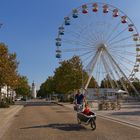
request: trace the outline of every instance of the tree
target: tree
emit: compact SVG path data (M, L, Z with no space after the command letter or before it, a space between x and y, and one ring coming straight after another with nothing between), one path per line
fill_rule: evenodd
M135 88L138 92L140 95L140 82L138 78L135 78L133 82L132 83ZM130 85L129 83L127 86L127 87L130 94L130 95L135 96L136 94L134 90Z
M82 68L82 64L80 58L77 56L75 56L70 59L62 62L61 63L60 67L57 68L54 73L55 73L54 76L54 80L56 88L55 88L57 92L64 93L68 93L74 91L76 89L77 89L81 88L82 84L82 74L84 78L85 76L85 72L83 72Z
M110 82L107 78L104 78L101 82L101 83L100 87L103 88L112 88Z
M10 88L15 88L17 84L17 73L18 63L16 59L16 53L9 53L8 47L3 43L0 43L0 87L4 86L5 85L12 87Z
M18 80L18 84L16 89L15 90L17 94L18 95L25 96L29 96L30 94L30 87L28 83L28 80L26 76L19 76Z
M18 82L18 78L17 73L18 63L16 59L16 53L10 53L7 46L3 43L0 43L0 92L1 92L1 88L6 85L7 87L8 85L8 90L11 89L13 89L13 91L16 87ZM1 99L1 93L0 94L0 101Z
M101 82L100 88L117 88L117 86L118 84L120 88L121 85L120 81L116 81L111 78L109 74L106 75L106 76Z
M45 97L48 95L52 94L55 90L55 86L54 83L55 85L53 77L51 76L49 77L48 78L45 82L41 84L40 89L38 92L37 96L40 97L38 96Z
M98 86L98 84L94 78L95 77L92 77L88 86L88 88L97 88Z

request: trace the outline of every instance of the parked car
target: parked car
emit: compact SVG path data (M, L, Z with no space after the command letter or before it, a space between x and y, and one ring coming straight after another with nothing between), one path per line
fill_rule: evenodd
M15 101L21 101L21 98L16 98Z

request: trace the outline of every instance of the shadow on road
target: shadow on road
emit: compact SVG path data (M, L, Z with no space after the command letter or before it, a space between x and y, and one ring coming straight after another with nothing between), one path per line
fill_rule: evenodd
M131 112L115 112L111 114L113 115L140 115L140 111L135 111Z
M57 123L53 123L55 124L41 125L28 127L20 128L21 129L27 129L42 128L48 128L57 129L65 131L78 131L85 130L87 129L83 126L76 124L64 123L66 124L62 123L64 124Z

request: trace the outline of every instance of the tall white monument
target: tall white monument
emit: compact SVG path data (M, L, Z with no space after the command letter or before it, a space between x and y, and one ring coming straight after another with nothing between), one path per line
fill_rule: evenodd
M36 98L37 95L36 90L36 86L33 80L32 87L32 97L35 98Z

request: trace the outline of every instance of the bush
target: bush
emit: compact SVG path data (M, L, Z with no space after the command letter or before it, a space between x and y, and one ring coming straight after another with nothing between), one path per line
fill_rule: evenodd
M62 97L58 100L61 102L68 102L73 103L74 99L75 98L69 97L71 98L66 97Z
M16 104L15 103L12 99L8 98L5 99L5 100L7 104L12 105Z
M9 105L6 101L2 100L4 101L0 101L0 108L8 108L9 106Z

